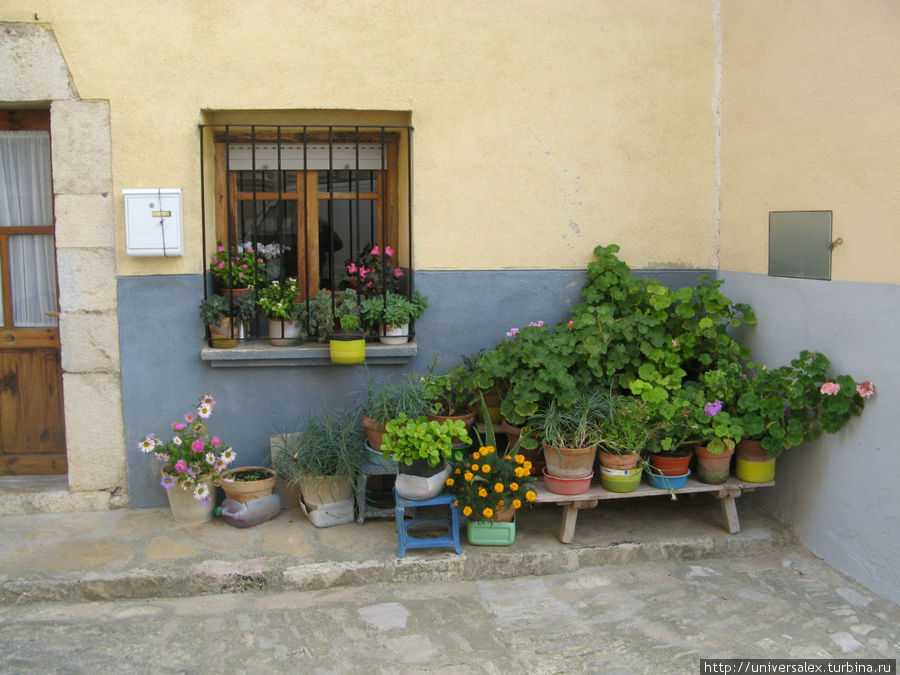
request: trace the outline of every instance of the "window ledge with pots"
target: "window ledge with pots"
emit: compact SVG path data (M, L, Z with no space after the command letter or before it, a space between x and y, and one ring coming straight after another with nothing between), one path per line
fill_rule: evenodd
M249 340L231 349L217 349L204 344L200 353L201 360L208 362L213 368L322 366L339 365L331 362L329 344L307 343L295 346L277 347L270 345L268 341L264 340ZM366 342L366 365L404 365L417 355L417 343L411 340L405 344L395 345L386 345L375 342Z

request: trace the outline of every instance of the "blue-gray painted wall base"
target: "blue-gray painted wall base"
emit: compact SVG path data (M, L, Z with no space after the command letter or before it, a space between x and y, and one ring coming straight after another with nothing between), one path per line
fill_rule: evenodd
M789 362L805 349L821 351L831 360L833 374L848 374L859 380L871 379L878 392L867 404L862 416L854 419L841 431L786 451L777 461L776 487L743 497L760 505L783 521L793 525L805 546L836 568L885 598L900 603L900 579L895 561L900 557L900 459L896 428L897 401L900 394L900 285L776 278L748 273L720 272L725 282L721 290L734 301L749 302L757 313L758 325L739 329L738 338L751 349L756 361L775 367Z
M205 331L197 311L203 295L202 275L143 276L121 277L118 282L123 401L131 506L165 506L166 496L159 484L159 461L138 451L138 443L150 431L164 437L171 433L170 425L189 411L199 396L209 391L219 402L210 421L210 430L236 449L239 465L266 464L269 460L269 436L299 429L307 416L323 408L347 404L362 398L371 379L393 378L409 370L424 372L436 357L440 371L458 364L462 356L493 347L505 338L507 330L540 320L549 326L565 319L571 306L578 301L586 276L584 271L417 271L416 288L429 298L429 309L416 325L418 356L407 365L381 366L252 367L236 369L214 369L199 359ZM641 270L634 274L652 277L672 286L692 284L703 271Z

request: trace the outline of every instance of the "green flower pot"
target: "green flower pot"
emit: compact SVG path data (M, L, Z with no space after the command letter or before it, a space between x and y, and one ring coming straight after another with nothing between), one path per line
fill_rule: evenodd
M470 544L477 545L505 546L513 544L515 539L515 521L507 522L499 522L487 521L483 522L467 521L467 539Z

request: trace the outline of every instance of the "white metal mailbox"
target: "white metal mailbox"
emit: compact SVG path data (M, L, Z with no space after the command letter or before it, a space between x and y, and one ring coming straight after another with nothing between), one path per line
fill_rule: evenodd
M126 251L128 256L183 256L182 205L182 188L147 188L145 189L123 189L125 208L126 238Z

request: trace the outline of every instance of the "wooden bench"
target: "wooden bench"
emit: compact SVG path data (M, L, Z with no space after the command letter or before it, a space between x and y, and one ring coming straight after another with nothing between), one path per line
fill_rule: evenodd
M546 489L543 478L538 479L535 490L537 494L536 503L557 503L563 507L563 516L559 536L560 541L567 544L573 541L578 510L595 508L601 500L630 498L665 495L670 492L677 494L710 493L720 500L727 530L732 534L739 532L740 528L735 499L745 492L751 492L756 488L774 486L774 481L763 483L751 483L731 477L725 483L713 485L704 483L689 477L685 486L672 491L664 490L642 483L635 491L624 493L611 492L598 484L592 485L586 492L576 495L564 495L553 493Z

